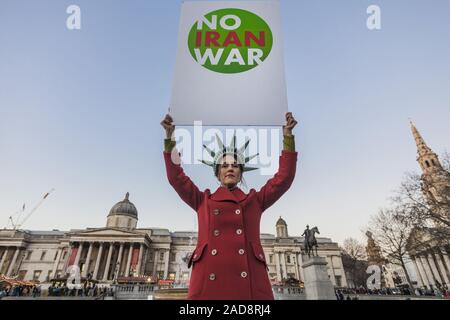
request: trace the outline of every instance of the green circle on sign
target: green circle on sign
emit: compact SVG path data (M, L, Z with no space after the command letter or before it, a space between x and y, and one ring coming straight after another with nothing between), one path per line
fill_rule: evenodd
M214 11L207 14L201 19L196 22L191 29L188 38L188 46L191 54L195 61L211 71L228 74L239 73L253 69L263 62L269 55L271 51L273 43L273 37L272 32L268 24L256 14L245 10L233 8L227 8Z

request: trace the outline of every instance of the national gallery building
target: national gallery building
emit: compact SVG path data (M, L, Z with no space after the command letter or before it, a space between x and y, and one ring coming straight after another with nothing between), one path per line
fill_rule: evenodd
M189 256L195 248L197 239L197 232L171 232L167 229L155 228L137 228L138 212L134 204L130 202L128 192L124 199L113 206L107 217L106 227L66 231L55 231L0 230L0 273L10 277L15 277L19 280L34 280L45 284L52 279L65 277L69 266L79 266L82 278L93 279L105 284L111 283L115 280L128 277L147 277L153 280L172 280L178 284L189 284L190 270L187 266ZM303 267L303 238L289 236L286 222L280 217L276 225L276 235L268 234L261 234L261 241L269 268L268 272L273 284L291 278L304 282ZM338 245L327 238L318 238L318 254L326 258L328 274L333 284L338 287L346 287L347 283Z

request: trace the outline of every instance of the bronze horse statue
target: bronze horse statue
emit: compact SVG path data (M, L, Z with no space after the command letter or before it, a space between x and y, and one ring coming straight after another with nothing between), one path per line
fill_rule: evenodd
M305 253L309 256L307 257L311 257L311 253L312 253L314 257L314 247L315 249L315 256L318 256L317 249L318 246L317 241L315 237L315 233L320 234L320 233L317 227L313 227L313 228L307 231L310 231L306 233L304 239L304 245Z

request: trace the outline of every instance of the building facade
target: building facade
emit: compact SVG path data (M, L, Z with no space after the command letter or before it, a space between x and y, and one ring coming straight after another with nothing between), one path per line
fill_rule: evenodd
M437 243L431 236L433 228L448 228L448 226L438 225L430 228L430 232L426 232L416 229L412 231L408 241L408 252L417 274L417 281L419 287L430 289L443 288L450 288L450 248L448 244ZM430 205L434 213L443 217L448 221L450 213L450 172L444 169L437 155L425 142L415 125L411 123L412 132L417 148L417 160L422 170L421 183L422 181L422 189L427 200L431 204L439 204L436 206Z
M70 266L79 266L81 278L91 278L103 283L110 283L121 277L143 276L158 279L172 280L181 285L188 285L191 271L187 266L190 254L196 248L197 232L171 232L167 229L155 228L137 228L138 214L136 207L129 200L128 192L124 199L113 206L107 217L106 228L89 228L81 230L72 230L65 232L56 230L50 231L0 230L0 273L10 277L17 276L19 280L35 280L46 283L52 279L66 276ZM273 283L294 279L304 282L303 268L303 238L289 236L286 222L280 217L276 225L276 235L268 234L261 234L261 241L269 267L268 274ZM326 258L329 277L336 287L347 287L339 246L328 238L318 238L318 254Z

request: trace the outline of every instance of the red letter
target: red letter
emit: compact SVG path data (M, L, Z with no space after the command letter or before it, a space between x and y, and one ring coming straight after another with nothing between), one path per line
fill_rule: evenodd
M265 32L263 31L262 30L259 34L259 38L256 37L252 32L246 31L245 34L245 44L246 46L250 46L251 44L251 40L252 40L259 46L264 47L265 45Z
M202 37L202 32L200 31L198 31L196 35L196 47L201 47Z
M209 32L206 32L205 41L205 45L206 47L210 47L212 42L213 46L219 47L220 45L217 40L220 38L220 34L218 32L212 31L208 31Z
M238 47L241 47L242 45L242 44L236 32L232 31L227 35L227 36L222 46L225 47L229 46L230 44L234 44Z

